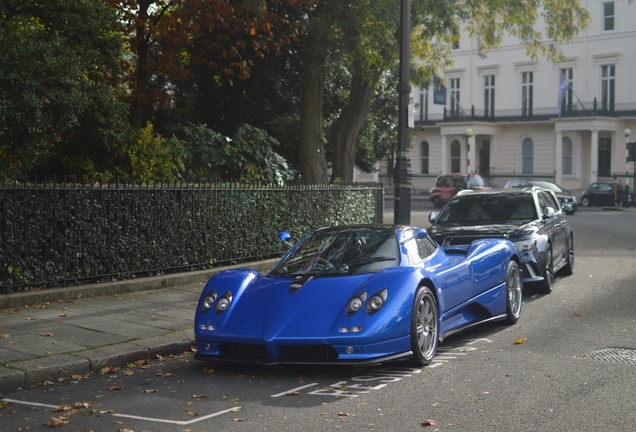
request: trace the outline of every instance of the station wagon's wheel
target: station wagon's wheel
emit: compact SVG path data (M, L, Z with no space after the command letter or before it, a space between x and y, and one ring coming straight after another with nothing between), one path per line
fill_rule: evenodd
M548 294L552 292L553 288L554 279L553 262L553 256L552 249L550 243L546 247L545 256L545 260L543 276L544 280L540 282L539 289L540 293Z
M506 295L507 293L506 322L514 325L518 320L520 316L522 307L522 282L518 264L514 261L511 260L508 265L506 280Z
M411 349L413 353L412 363L417 366L425 366L430 363L436 352L439 337L438 316L438 309L436 300L431 290L425 286L420 286L416 293L412 309L410 336L411 344Z
M573 237L574 236L570 235L568 241L568 249L566 259L566 263L562 270L562 274L568 276L573 274L574 266L574 254Z

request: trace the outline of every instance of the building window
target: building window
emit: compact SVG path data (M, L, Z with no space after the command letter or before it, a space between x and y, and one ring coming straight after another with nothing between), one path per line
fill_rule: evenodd
M608 2L603 2L603 31L613 31L615 27L614 18L615 20L614 3L615 2L612 1Z
M608 111L614 111L615 79L615 64L609 65L601 65L601 110Z
M460 113L460 78L453 78L449 80L450 86L450 112L451 116L458 116Z
M599 137L598 144L598 176L610 176L611 168L611 137Z
M423 89L420 91L419 98L419 121L423 122L428 120L428 89Z
M423 141L420 145L420 174L429 174L429 144L425 141Z
M484 113L486 117L494 117L495 91L495 75L484 75Z
M533 152L534 154L533 145L533 141L529 138L525 138L522 144L522 174L533 174Z
M572 175L573 146L570 137L563 137L562 144L562 171L563 175Z
M451 144L451 172L455 173L461 171L461 148L460 144L457 140L453 140Z
M563 112L572 111L573 95L573 68L565 68L560 71L562 77L567 85L567 88L564 93L561 94L561 111Z
M522 116L532 116L533 94L533 72L522 72Z

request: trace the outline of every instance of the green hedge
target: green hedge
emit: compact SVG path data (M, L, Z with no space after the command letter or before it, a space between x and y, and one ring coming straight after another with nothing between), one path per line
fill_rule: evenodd
M206 182L150 185L126 184L29 183L12 181L3 183L0 192L0 293L5 293L161 274L167 272L199 270L216 266L279 256L285 248L276 236L282 230L288 231L294 240L319 227L335 225L382 222L382 184L352 185L281 186L250 183Z

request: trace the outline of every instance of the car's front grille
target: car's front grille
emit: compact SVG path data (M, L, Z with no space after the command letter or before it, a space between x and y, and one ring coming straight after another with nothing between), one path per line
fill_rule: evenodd
M222 343L220 349L220 351L223 358L250 361L256 361L267 358L267 353L265 347L261 345L228 343Z
M336 360L338 356L337 352L330 346L326 345L290 345L290 346L281 346L283 362L327 362Z
M290 345L279 347L282 355L280 359L274 359L283 363L331 362L336 360L338 356L337 352L329 345ZM243 344L229 343L222 343L220 349L222 358L226 360L231 360L255 362L270 360L264 345Z

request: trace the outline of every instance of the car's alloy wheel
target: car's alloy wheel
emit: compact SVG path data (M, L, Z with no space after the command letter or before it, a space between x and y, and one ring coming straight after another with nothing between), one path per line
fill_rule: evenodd
M582 196L581 203L584 207L588 207L590 204L590 199L587 197L583 197Z
M520 316L522 307L522 300L523 292L521 278L518 264L514 261L510 260L507 271L506 282L507 301L506 314L507 316L506 321L511 324L513 324L517 322Z
M544 280L540 284L540 291L545 294L551 293L553 289L554 278L553 265L553 255L551 245L548 244L546 247L545 256L544 271L543 276Z
M420 286L416 293L412 310L410 338L411 342L411 349L413 352L412 364L419 366L425 366L430 363L436 352L439 337L438 316L438 311L436 299L431 290L425 286Z

